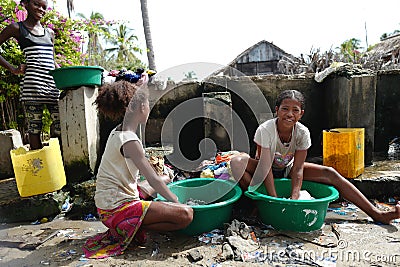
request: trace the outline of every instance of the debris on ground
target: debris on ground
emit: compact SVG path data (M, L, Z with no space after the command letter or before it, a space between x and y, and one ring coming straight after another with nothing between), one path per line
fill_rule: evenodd
M203 257L198 249L194 249L194 250L189 251L188 255L188 259L193 263L193 262L197 262L203 259Z

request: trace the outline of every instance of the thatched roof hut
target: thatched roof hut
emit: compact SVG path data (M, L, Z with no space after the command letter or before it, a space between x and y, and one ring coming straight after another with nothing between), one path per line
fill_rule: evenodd
M378 69L385 69L385 66L398 66L400 62L400 34L396 34L384 39L380 42L375 45L371 50L366 53L367 57L367 62L375 66L369 66Z

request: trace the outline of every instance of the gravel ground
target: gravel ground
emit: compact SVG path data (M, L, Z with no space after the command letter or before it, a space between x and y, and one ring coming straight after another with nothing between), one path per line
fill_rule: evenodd
M399 230L400 224L396 221L390 225L382 225L373 223L364 213L350 206L344 207L337 203L330 205L323 229L309 233L280 232L261 224L246 222L253 234L251 238L245 239L239 236L237 241L245 246L242 251L225 244L228 238L227 234L223 237L212 233L195 237L180 235L176 233L150 233L150 237L145 246L141 247L133 245L121 256L98 260L83 258L81 248L87 237L107 229L98 221L69 220L62 217L57 218L50 222L38 224L0 224L0 266L77 266L235 266L260 266L260 261L265 266L400 266L400 235ZM228 247L233 248L236 253L232 254ZM236 260L231 258L236 256Z

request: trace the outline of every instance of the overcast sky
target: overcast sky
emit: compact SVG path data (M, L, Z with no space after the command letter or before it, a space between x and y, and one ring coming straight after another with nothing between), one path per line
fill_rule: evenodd
M306 54L313 48L319 48L323 51L338 47L343 41L353 38L361 39L361 46L366 47L366 26L369 45L376 44L383 33L390 33L397 29L400 30L400 2L396 0L379 1L353 0L320 1L314 0L294 1L282 0L278 1L252 0L243 1L231 0L148 0L148 6L156 63L159 72L183 64L205 62L217 65L225 65L229 63L245 50L261 40L265 40L273 43L288 53L298 56L302 53ZM107 20L125 20L139 38L139 45L145 50L145 43L142 24L140 4L140 0L75 0L75 13L82 13L88 18L92 12L100 12ZM61 13L66 14L66 0L57 0L57 8ZM147 62L145 53L141 58Z

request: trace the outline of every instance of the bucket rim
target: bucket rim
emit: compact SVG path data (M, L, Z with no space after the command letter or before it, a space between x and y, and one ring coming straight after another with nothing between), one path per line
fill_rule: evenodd
M99 66L64 66L66 67L62 67L50 70L49 72L52 73L59 72L65 70L81 69L85 69L100 70L103 72L104 70L105 69Z
M269 196L261 193L257 191L245 191L245 195L254 200L258 200L279 204L290 204L294 205L309 204L324 203L328 203L336 200L339 198L339 194L338 190L334 187L333 186L315 182L309 181L303 181L303 185L306 184L317 184L325 187L331 192L328 196L321 198L306 200L296 200L288 199L277 197ZM279 178L281 179L274 179L276 180L284 182L289 181L291 181L291 179L283 178Z
M211 204L202 205L190 206L193 210L207 210L219 208L230 205L236 202L241 196L242 195L242 191L238 184L233 182L234 181L212 178L189 178L187 179L174 182L173 182L167 185L169 188L174 186L175 187L189 187L180 185L183 184L193 182L203 181L210 182L215 182L223 184L230 186L232 186L232 189L227 192L228 193L234 190L234 195L230 199ZM157 198L157 200L162 200L159 198Z

